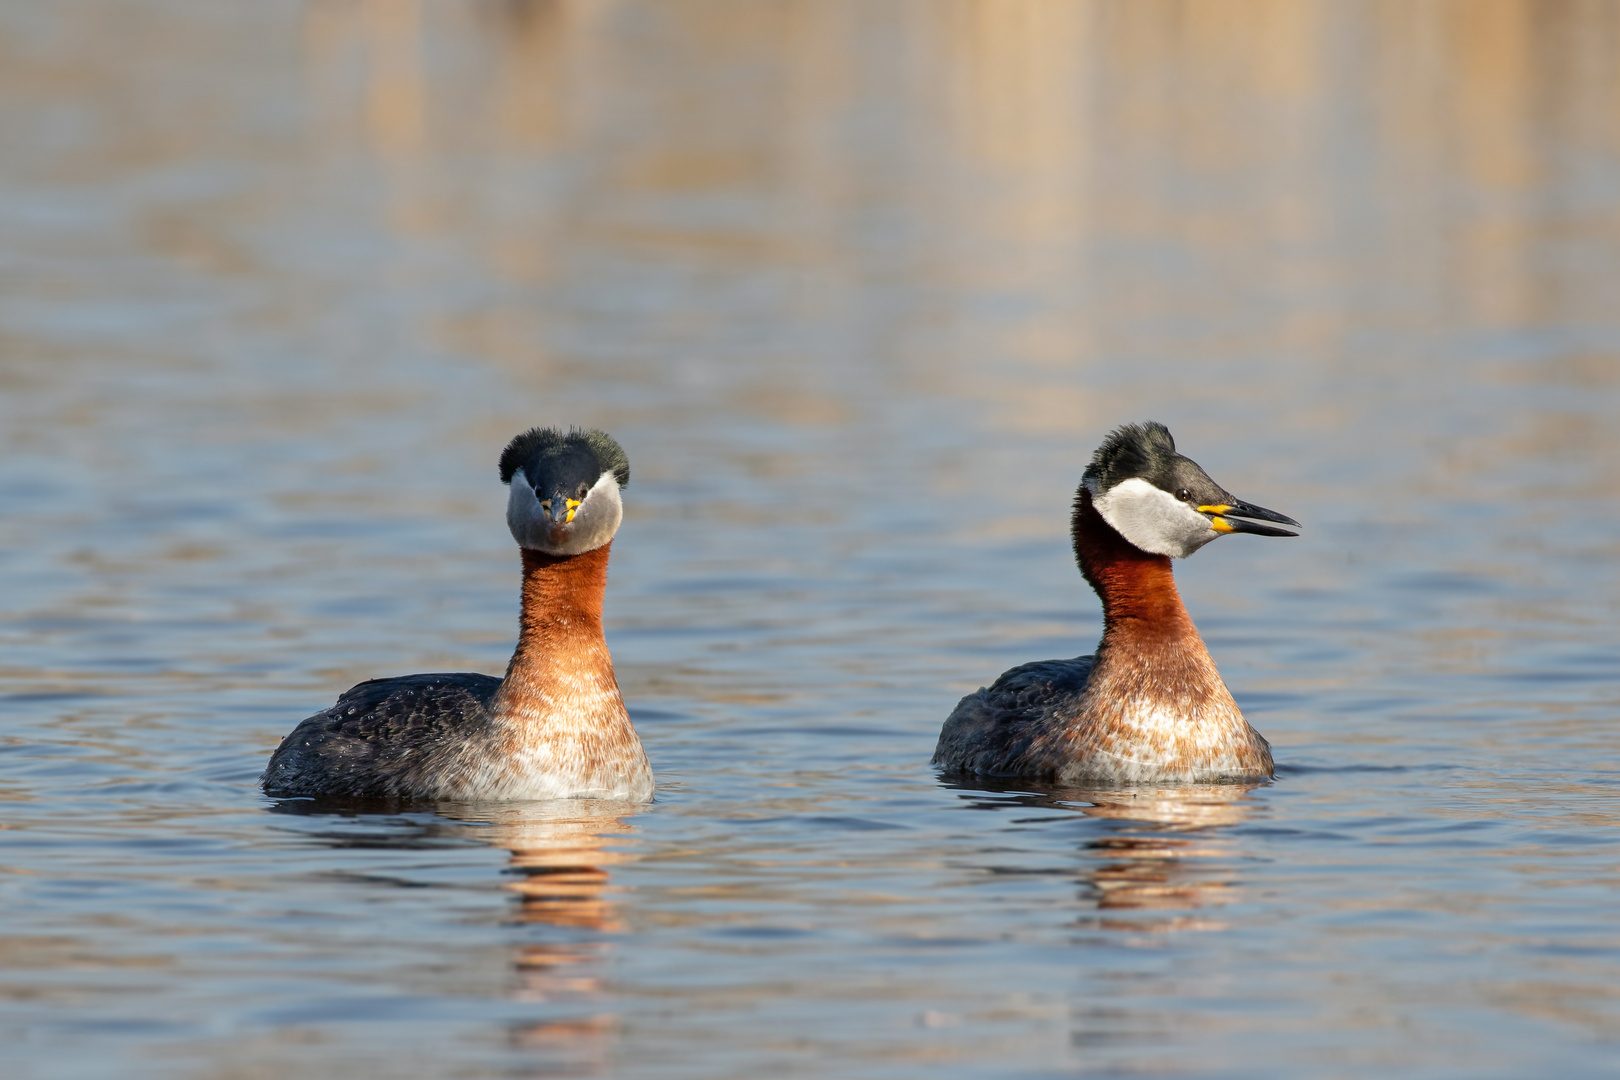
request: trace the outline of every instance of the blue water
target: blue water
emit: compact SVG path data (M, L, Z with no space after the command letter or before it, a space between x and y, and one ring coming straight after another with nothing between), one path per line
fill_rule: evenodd
M1620 1070L1620 111L1620 21L1612 4L1433 6L993 3L72 3L0 7L0 1054L6 1077L498 1077L1599 1076ZM453 805L390 813L268 801L254 781L280 735L358 680L424 670L502 670L515 636L518 570L494 463L511 434L534 423L600 425L625 444L633 471L607 592L608 643L661 786L654 805ZM1229 537L1176 567L1185 600L1246 716L1274 743L1279 779L1261 787L1094 792L960 787L926 765L954 701L1019 661L1089 652L1101 618L1067 551L1067 506L1090 451L1114 424L1153 417L1233 493L1306 522L1300 540Z

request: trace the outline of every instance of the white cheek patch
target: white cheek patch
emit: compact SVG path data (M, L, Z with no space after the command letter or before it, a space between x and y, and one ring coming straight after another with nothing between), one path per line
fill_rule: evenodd
M523 469L519 468L511 475L507 515L509 528L515 540L521 547L539 549L544 544L547 530L547 517Z
M602 475L577 508L572 521L552 532L550 519L521 467L511 477L507 514L509 529L520 546L554 555L573 555L596 549L613 538L622 520L622 507L616 475L610 470Z
M1185 557L1222 534L1215 531L1210 519L1165 491L1139 478L1131 478L1117 484L1100 496L1093 493L1093 502L1100 515L1130 543L1146 552L1175 557Z
M612 539L622 521L622 505L619 486L615 475L611 470L603 473L576 510L573 521L564 529L565 538L561 546L553 546L551 554L577 554L596 549Z

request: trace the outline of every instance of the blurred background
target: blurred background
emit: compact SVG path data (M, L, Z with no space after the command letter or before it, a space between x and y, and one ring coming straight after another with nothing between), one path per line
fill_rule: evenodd
M1620 792L1620 77L1620 5L1608 0L1098 0L318 0L237 5L73 0L0 7L0 1050L26 1076L139 1075L916 1075L1599 1075L1620 1044ZM502 670L514 640L518 574L494 462L508 438L534 423L605 427L626 446L633 470L607 598L608 643L662 787L652 808L444 808L383 815L289 812L256 792L262 760L284 732L357 680L422 670ZM1227 539L1176 568L1188 606L1245 713L1274 742L1281 779L1257 790L1116 795L954 789L926 767L939 724L958 698L1019 661L1090 652L1101 620L1067 548L1068 501L1093 448L1115 424L1153 418L1233 493L1306 522L1300 540Z

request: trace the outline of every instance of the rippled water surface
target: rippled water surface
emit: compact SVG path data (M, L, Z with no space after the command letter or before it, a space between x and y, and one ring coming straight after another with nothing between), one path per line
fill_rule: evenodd
M1591 1076L1620 1074L1620 10L1613 3L1251 4L984 2L86 2L0 5L0 1054L6 1077L506 1077ZM254 780L279 736L359 679L424 670L502 670L515 634L517 567L494 462L512 433L535 422L603 426L625 443L634 470L608 591L608 643L661 784L657 803L340 808L265 799ZM1176 568L1184 595L1239 703L1277 749L1278 781L1258 787L1090 792L958 787L926 764L954 701L1015 662L1090 651L1101 619L1067 552L1067 503L1091 450L1113 424L1152 416L1231 491L1306 522L1302 539L1226 538Z

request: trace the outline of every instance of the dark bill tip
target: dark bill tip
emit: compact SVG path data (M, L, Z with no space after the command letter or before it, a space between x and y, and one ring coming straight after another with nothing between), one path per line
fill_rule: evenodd
M1234 502L1221 514L1225 518L1246 518L1274 522L1300 528L1300 523L1291 518L1265 508L1242 502ZM1262 530L1258 527L1251 527L1240 531L1251 531L1266 535L1298 535L1294 533Z
M1298 536L1298 533L1267 525L1263 525L1235 518L1228 515L1223 515L1220 520L1224 521L1230 532L1251 534L1265 536L1288 537Z

